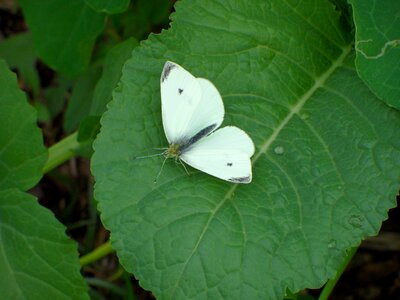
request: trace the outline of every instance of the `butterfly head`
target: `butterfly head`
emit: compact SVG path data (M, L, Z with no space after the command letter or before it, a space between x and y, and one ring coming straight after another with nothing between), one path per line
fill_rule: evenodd
M181 153L181 145L179 144L170 144L168 149L165 152L165 157L168 158L178 158Z

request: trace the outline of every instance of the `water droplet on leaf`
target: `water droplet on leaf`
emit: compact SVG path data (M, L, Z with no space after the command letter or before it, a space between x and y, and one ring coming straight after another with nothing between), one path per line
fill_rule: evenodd
M365 140L364 138L364 140L360 140L358 143L358 147L361 149L365 150L369 150L372 149L375 143L374 141Z
M304 112L300 114L301 119L306 120L310 118L310 114L308 112Z
M336 240L335 239L331 239L328 244L328 249L331 249L336 248Z
M283 155L284 153L284 147L282 146L278 146L274 148L274 150L275 154L279 155Z
M360 228L362 226L363 220L362 216L358 215L351 215L348 220L349 224L353 226L353 227Z

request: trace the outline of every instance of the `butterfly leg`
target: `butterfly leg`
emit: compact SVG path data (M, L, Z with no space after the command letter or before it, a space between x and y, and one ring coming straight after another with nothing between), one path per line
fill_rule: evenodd
M158 179L161 174L166 161L166 160L169 158L165 157L159 172L158 173L156 177L153 182L155 184L156 184Z
M186 172L189 177L190 175L190 174L187 169L183 161L179 158L177 158L177 159L181 165L182 165Z

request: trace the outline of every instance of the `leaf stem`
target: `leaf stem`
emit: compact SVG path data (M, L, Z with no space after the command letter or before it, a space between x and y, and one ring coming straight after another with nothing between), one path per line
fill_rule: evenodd
M60 141L49 148L49 154L48 159L43 169L43 173L47 173L56 167L69 159L75 155L75 151L81 146L77 139L78 134L79 133L75 132Z
M336 274L335 278L329 280L324 287L318 299L321 300L327 300L337 283L347 266L350 262L357 251L359 247L354 247L349 250L345 259L339 267Z
M120 296L124 297L126 294L125 290L117 285L102 279L96 278L90 278L86 277L85 280L89 285L96 287L98 287L110 290L111 291L117 295Z
M81 266L84 266L89 264L115 251L114 250L111 246L111 243L112 242L108 241L105 243L91 252L87 254L82 256L79 260Z

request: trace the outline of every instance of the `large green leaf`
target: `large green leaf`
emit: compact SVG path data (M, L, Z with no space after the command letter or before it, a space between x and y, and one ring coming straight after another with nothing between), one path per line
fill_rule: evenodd
M400 14L400 1L383 0L349 0L353 7L353 12L356 29L356 45L357 55L356 62L357 70L360 76L375 94L391 106L400 109Z
M65 228L55 219L53 214L45 208L39 205L34 197L14 189L0 191L0 273L2 277L0 284L2 299L89 299L86 286L79 272L77 245L64 234Z
M86 291L87 287L79 273L79 266L76 245L66 237L64 228L47 209L41 207L33 197L22 192L32 187L40 179L47 154L43 144L41 132L36 124L36 112L27 102L25 97L18 87L15 75L8 69L4 61L0 59L0 232L0 273L2 277L0 284L1 299L41 299L45 297L49 299L88 299Z
M133 52L132 58L125 64L121 81L102 120L102 128L95 145L92 167L96 180L95 193L105 226L110 229L112 242L124 267L135 274L143 287L152 291L158 299L281 299L288 287L292 292L307 287L319 287L334 274L348 248L356 245L368 235L376 234L390 207L394 206L399 182L400 140L396 138L400 129L399 113L380 102L357 76L353 64L351 38L345 34L339 22L339 14L329 1L271 1L257 0L248 5L248 1L226 0L178 1L170 30L152 36ZM253 158L253 182L248 185L230 184L190 168L190 177L179 164L167 160L158 182L153 182L164 160L160 157L134 160L135 156L157 153L152 148L167 146L161 119L159 80L162 68L166 60L176 61L197 76L209 78L221 92L226 110L225 125L236 125L246 130L256 143L256 153Z
M95 38L102 30L104 26L104 15L96 12L91 8L82 0L57 1L51 0L34 1L26 0L20 0L19 2L22 7L26 21L31 31L35 47L40 58L52 68L62 73L73 76L83 71L87 66L89 62Z
M0 163L0 190L6 188L17 188L25 190L36 184L41 177L43 165L46 160L46 154L41 133L39 129L36 125L36 112L34 108L27 104L25 94L18 88L15 74L9 71L7 66L3 60L0 60Z

